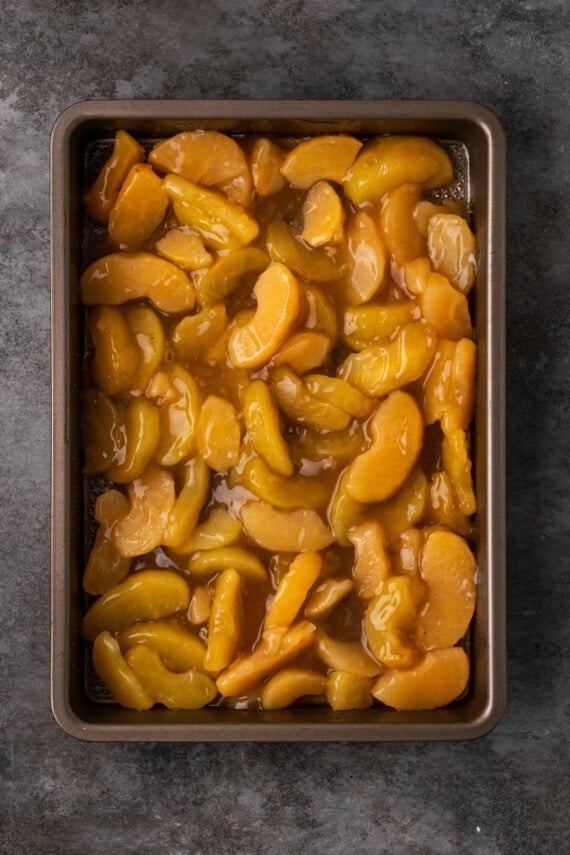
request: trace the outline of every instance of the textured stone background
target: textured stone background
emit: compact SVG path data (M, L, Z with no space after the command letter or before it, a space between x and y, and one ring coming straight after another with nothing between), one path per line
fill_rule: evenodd
M562 0L319 0L134 1L2 0L0 7L0 286L0 343L2 450L0 457L1 756L0 849L3 853L265 853L485 853L560 853L568 851L568 473L568 219L568 5ZM82 98L458 98L479 100L498 113L508 133L508 473L509 705L503 722L490 736L469 744L286 745L97 745L80 743L65 735L52 720L49 702L49 463L50 459L48 141L51 127L60 110Z

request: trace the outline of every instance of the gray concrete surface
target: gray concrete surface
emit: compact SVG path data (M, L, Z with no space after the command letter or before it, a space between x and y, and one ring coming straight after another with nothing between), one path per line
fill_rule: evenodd
M568 852L568 564L568 382L569 378L568 163L568 5L562 0L398 0L255 0L71 2L47 0L3 0L0 4L0 413L3 447L0 456L0 624L1 748L0 851L9 855L24 853L236 853L411 853L499 855ZM469 744L282 745L85 745L65 735L51 717L49 697L49 472L50 452L48 143L51 126L61 109L82 98L458 98L479 100L500 115L508 134L508 477L509 703L503 722L491 735Z

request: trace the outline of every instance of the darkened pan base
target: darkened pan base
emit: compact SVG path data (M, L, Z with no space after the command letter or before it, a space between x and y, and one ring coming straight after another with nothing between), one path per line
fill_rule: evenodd
M52 562L52 706L56 719L67 732L81 739L109 741L351 741L472 739L489 731L500 721L505 699L504 429L504 349L505 147L502 129L494 115L476 103L451 101L287 102L96 101L79 103L65 111L55 125L52 137L52 373L53 397ZM208 708L193 712L158 709L136 713L96 699L85 665L81 628L83 596L81 586L85 549L86 505L80 455L80 399L83 352L82 310L78 287L84 224L79 203L87 147L94 142L111 139L120 127L140 139L157 140L186 129L209 128L232 134L303 135L339 132L367 136L389 133L411 133L459 143L458 150L466 151L464 182L479 253L474 324L479 351L473 452L478 505L475 534L478 567L478 601L470 636L471 678L467 694L444 710L401 713L378 707L363 711L335 712L323 707L301 707L275 712Z

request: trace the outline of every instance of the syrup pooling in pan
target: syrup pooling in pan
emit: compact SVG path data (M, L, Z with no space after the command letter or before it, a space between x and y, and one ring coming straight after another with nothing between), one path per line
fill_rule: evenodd
M91 597L82 628L96 669L117 702L131 709L170 708L193 709L208 705L277 709L297 703L328 703L335 711L383 705L402 710L429 709L449 704L467 688L470 662L463 646L476 603L475 558L470 545L471 519L476 509L469 456L476 355L468 295L475 282L476 243L460 202L436 201L433 191L454 181L453 167L445 148L425 137L389 136L366 140L340 134L293 140L238 138L201 130L181 133L148 149L119 130L110 156L83 197L86 213L98 225L97 250L81 276L81 297L86 308L89 354L83 398L84 472L106 484L95 502L96 533L84 574L84 589Z

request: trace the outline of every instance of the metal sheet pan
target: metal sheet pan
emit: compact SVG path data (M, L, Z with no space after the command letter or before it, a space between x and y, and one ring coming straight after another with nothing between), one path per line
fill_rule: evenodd
M461 101L88 101L73 105L59 117L53 129L51 145L52 302L52 710L63 730L80 739L99 741L351 741L454 740L475 738L488 732L500 721L506 700L505 629L504 419L505 139L498 118L479 104ZM233 134L305 135L340 132L366 136L397 132L426 135L455 144L463 159L460 193L467 193L479 251L475 306L475 325L478 348L474 457L478 507L475 536L478 565L478 602L471 630L471 681L467 694L442 710L403 713L377 707L362 711L336 712L318 707L300 707L272 713L215 708L189 712L158 709L134 713L111 703L99 703L88 689L80 629L82 609L81 578L84 566L86 511L80 460L80 404L83 351L82 309L78 289L84 233L79 203L86 151L91 144L111 139L119 127L139 138L160 139L186 129L207 128Z

